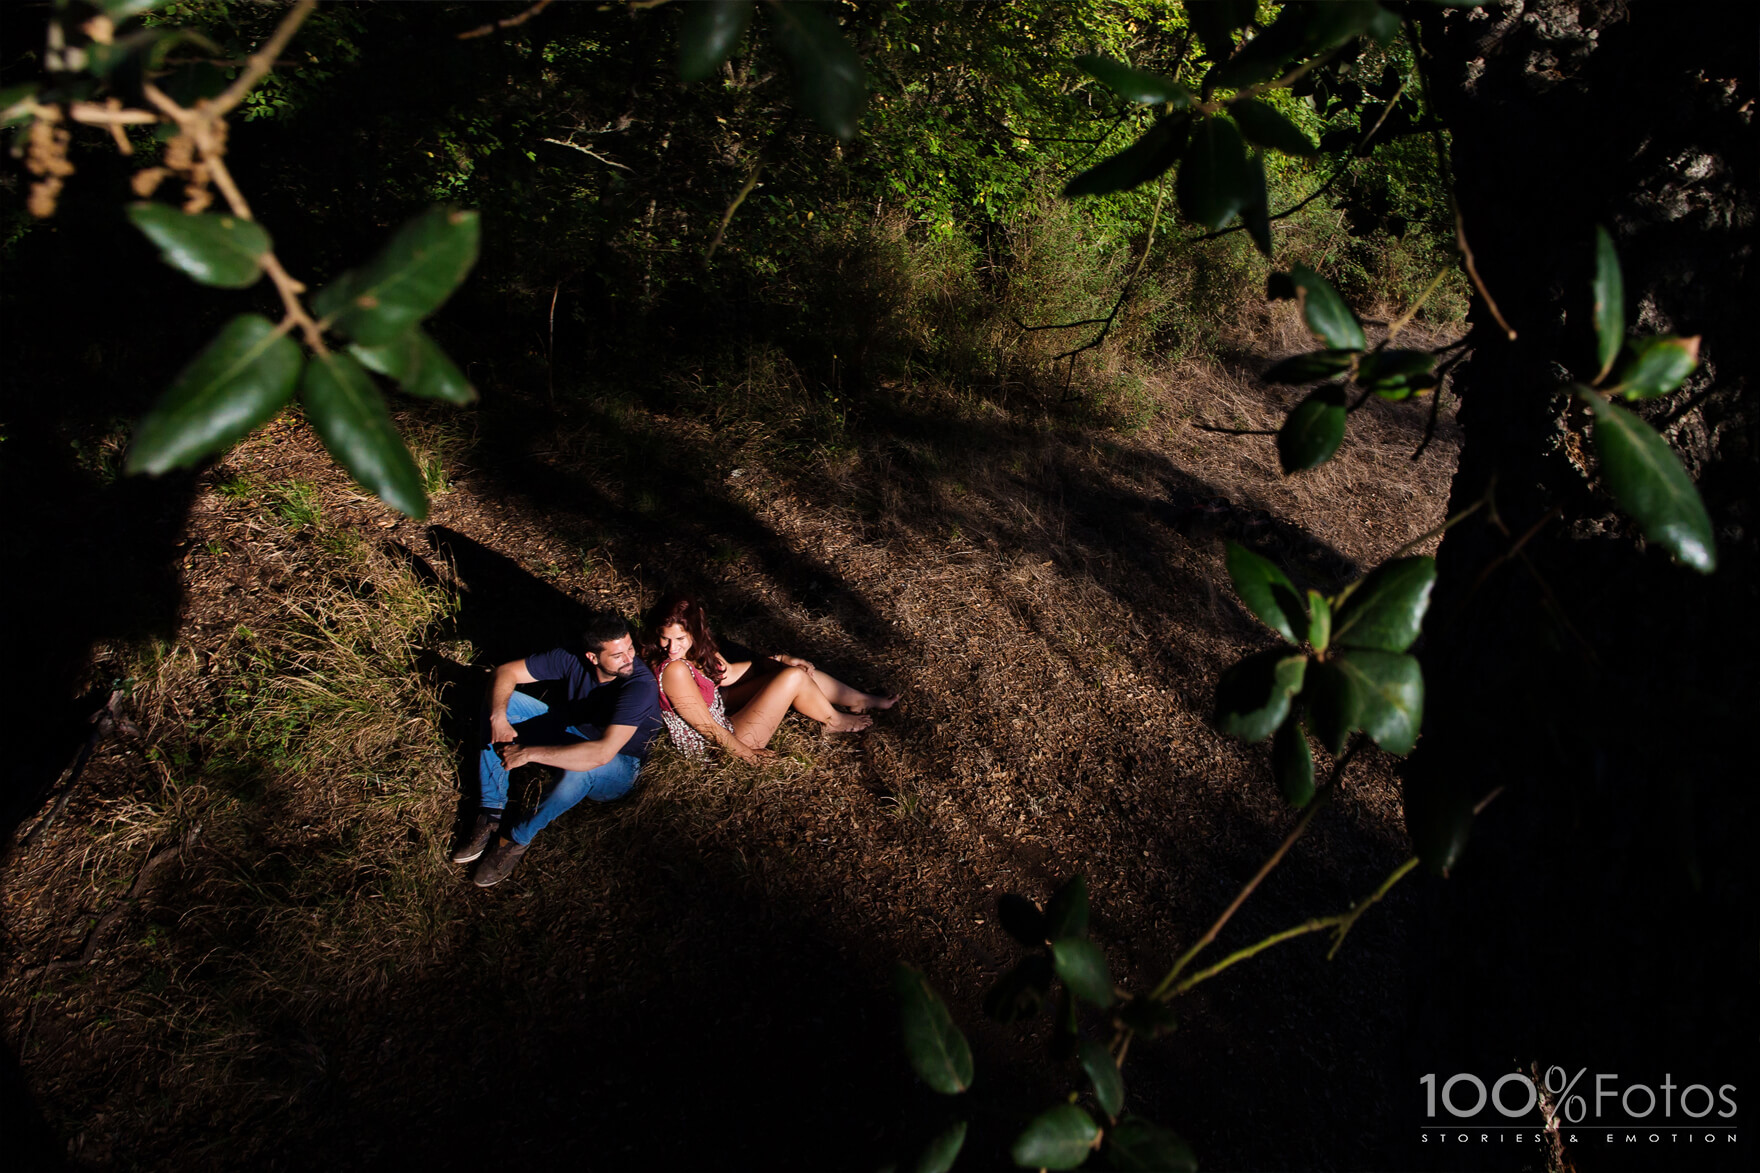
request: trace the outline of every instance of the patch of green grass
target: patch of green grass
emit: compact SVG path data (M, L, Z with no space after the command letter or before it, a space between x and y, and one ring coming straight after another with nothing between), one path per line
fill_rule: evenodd
M298 480L289 480L263 486L264 503L270 514L286 526L296 529L318 525L323 515L318 488L314 483Z

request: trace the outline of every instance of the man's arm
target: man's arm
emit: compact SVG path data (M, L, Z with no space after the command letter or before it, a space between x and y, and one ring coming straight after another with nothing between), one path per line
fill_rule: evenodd
M589 771L607 764L630 740L636 732L636 726L612 724L606 727L603 738L558 746L534 746L510 745L502 750L502 759L507 769L511 770L531 762L556 767L569 771Z
M497 745L514 741L517 735L507 717L507 706L516 684L534 683L538 680L527 668L525 659L502 663L496 668L492 681L490 697L490 742Z

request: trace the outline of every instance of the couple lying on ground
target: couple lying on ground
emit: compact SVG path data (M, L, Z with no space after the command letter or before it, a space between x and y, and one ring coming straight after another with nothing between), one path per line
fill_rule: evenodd
M722 657L700 604L685 596L672 596L650 613L640 657L625 619L611 612L592 616L583 631L580 650L558 648L498 666L492 681L478 762L481 805L472 826L451 859L461 864L484 857L472 877L478 886L494 885L510 873L539 829L583 799L606 803L625 796L633 787L653 740L663 726L686 755L701 756L711 743L746 762L761 763L775 755L765 747L791 707L837 733L857 732L871 725L870 711L889 708L898 698L861 692L827 675L805 660L785 655L730 662ZM506 803L509 771L530 763L559 768L562 776L521 822L497 836ZM555 709L516 687L543 681L561 682L565 700Z

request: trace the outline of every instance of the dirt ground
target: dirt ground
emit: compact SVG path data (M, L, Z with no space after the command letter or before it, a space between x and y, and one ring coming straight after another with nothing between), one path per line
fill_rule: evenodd
M1006 1029L983 1017L983 993L1020 952L995 919L1002 892L1042 899L1071 874L1088 877L1097 939L1121 985L1146 990L1208 925L1295 821L1269 781L1268 746L1241 746L1205 722L1219 672L1274 639L1235 599L1222 564L1225 537L1275 557L1305 586L1338 587L1442 520L1459 439L1447 409L1420 460L1426 407L1370 402L1356 414L1339 460L1314 473L1282 478L1270 437L1201 430L1270 428L1301 394L1220 365L1160 372L1153 420L1130 434L1060 424L1045 410L905 385L875 392L829 446L781 445L679 389L672 405L544 404L492 388L467 425L432 412L412 420L449 475L425 524L398 517L348 484L295 419L277 422L207 475L186 523L176 702L102 742L56 823L4 859L0 1018L36 1106L76 1167L462 1167L506 1157L540 1168L875 1168L897 1159L961 1108L973 1123L965 1168L1000 1162L1023 1121L1081 1084L1074 1068L1044 1059L1048 1020ZM490 665L554 644L587 606L638 612L673 585L703 592L719 633L755 651L802 654L848 682L905 698L861 736L830 737L795 715L778 737L785 760L765 770L658 754L633 798L605 809L577 808L544 832L510 881L481 891L447 861L461 790L459 762ZM1180 1000L1178 1032L1134 1046L1125 1073L1131 1111L1180 1131L1208 1168L1369 1168L1407 1165L1402 930L1433 881L1413 877L1361 921L1334 962L1317 934L1244 964ZM426 635L418 670L441 699L441 718L408 734L414 784L387 796L350 777L272 776L248 799L200 783L204 762L152 751L225 701L241 628L273 631L312 572L312 541L219 485L315 483L325 519L459 600ZM1407 856L1392 759L1373 751L1354 765L1338 799L1223 933L1216 954L1360 899ZM922 966L974 1043L979 1077L961 1105L915 1083L898 1042L888 971L900 958ZM123 671L136 649L97 648L92 681ZM320 897L300 885L332 874Z

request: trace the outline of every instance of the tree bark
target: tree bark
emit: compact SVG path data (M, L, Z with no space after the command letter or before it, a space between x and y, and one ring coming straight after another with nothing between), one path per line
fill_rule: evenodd
M1465 229L1487 285L1520 336L1512 343L1475 302L1472 361L1457 378L1465 442L1451 508L1468 506L1494 481L1498 526L1468 522L1444 540L1424 659L1430 696L1425 739L1408 767L1407 788L1451 783L1476 793L1510 787L1480 818L1453 877L1434 887L1415 963L1408 1075L1474 1073L1487 1080L1530 1063L1588 1069L1582 1092L1598 1072L1657 1088L1661 1082L1751 1085L1760 963L1749 835L1756 807L1748 741L1755 708L1757 605L1753 503L1756 442L1753 304L1755 20L1742 6L1546 0L1425 17L1424 42L1434 98L1452 133L1452 163ZM1593 379L1592 232L1599 222L1612 232L1624 267L1629 321L1639 333L1703 334L1702 367L1681 391L1642 407L1699 482L1721 547L1717 573L1705 578L1645 547L1596 481L1583 410L1558 390L1568 378ZM1652 1147L1585 1142L1571 1151L1579 1167L1747 1167L1735 1146L1697 1145L1690 1162ZM1534 1160L1538 1153L1426 1146L1411 1155L1427 1167L1504 1167ZM1552 509L1560 517L1481 583L1480 572ZM1676 1102L1672 1120L1650 1115L1645 1132L1688 1123ZM1604 1123L1626 1111L1604 1100ZM1488 1108L1476 1123L1508 1124Z

